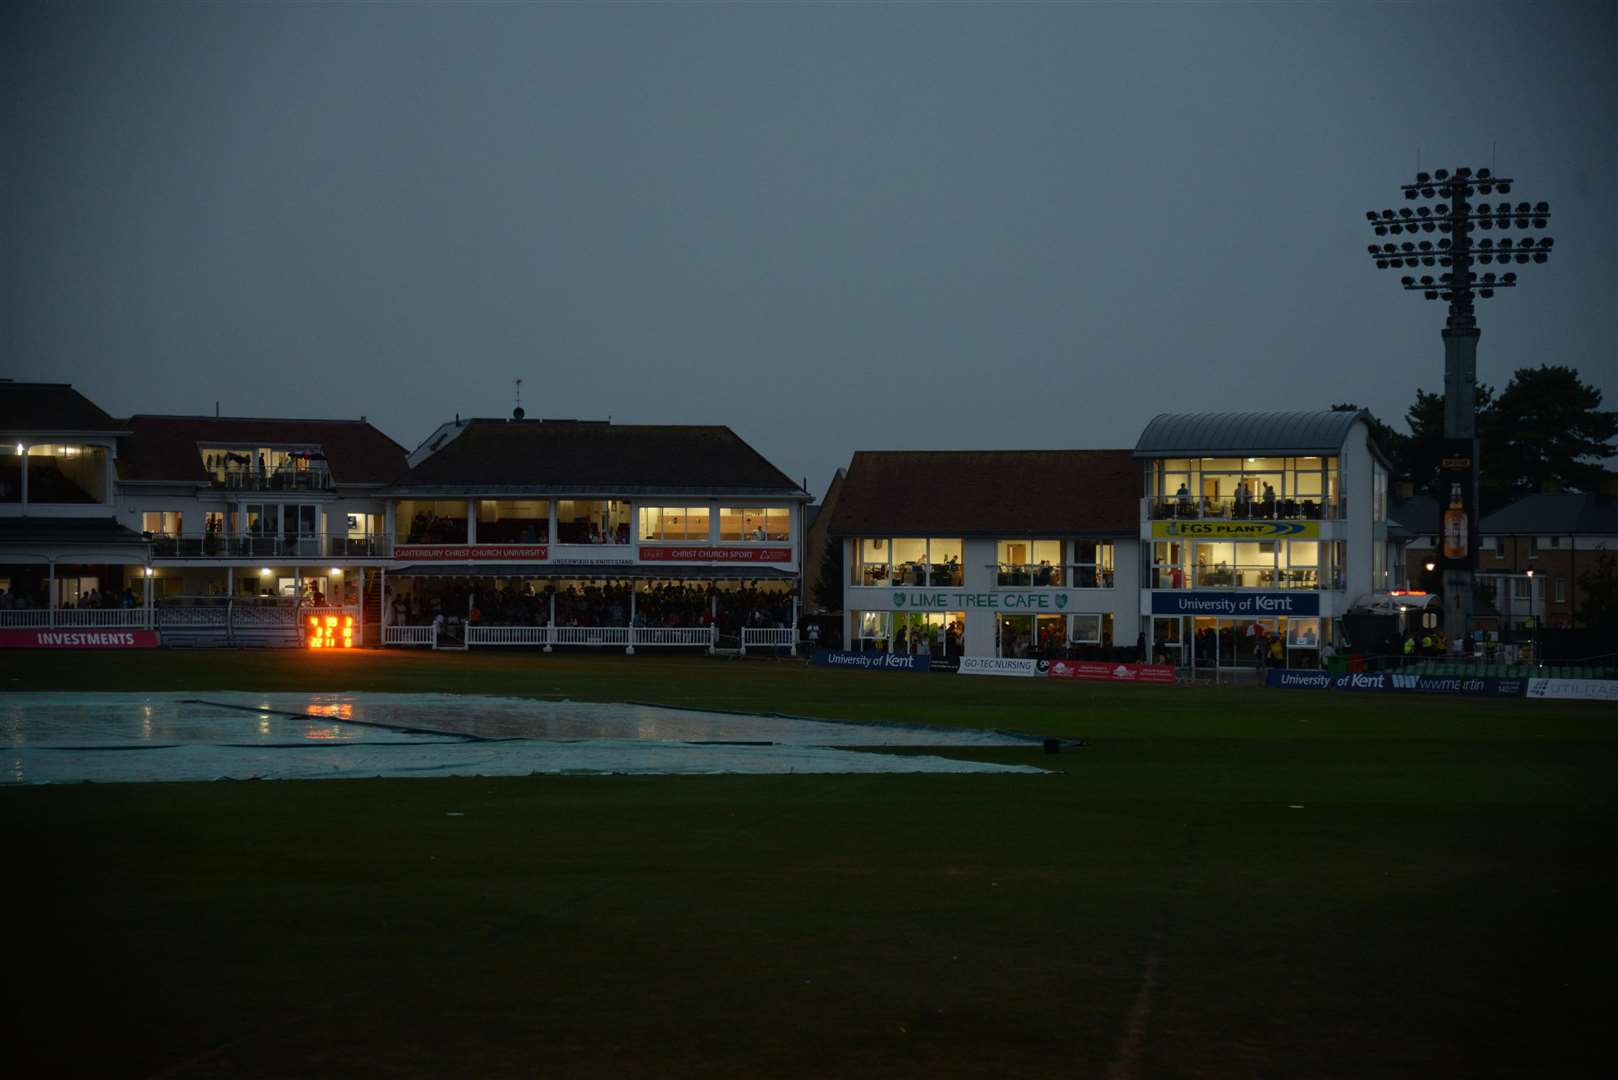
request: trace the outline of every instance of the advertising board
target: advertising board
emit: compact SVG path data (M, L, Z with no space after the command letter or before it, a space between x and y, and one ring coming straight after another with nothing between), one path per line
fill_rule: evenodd
M1171 519L1151 522L1152 538L1157 539L1258 540L1287 539L1318 539L1321 534L1320 522L1316 521L1250 520L1189 520Z
M1175 668L1171 665L1162 665L1092 661L1054 660L1050 662L1048 672L1049 677L1093 680L1166 684L1173 684L1175 680Z
M1152 614L1157 615L1198 615L1231 618L1271 618L1281 616L1314 617L1320 614L1320 600L1318 592L1310 590L1267 592L1203 591L1185 591L1161 590L1152 592Z
M1531 698L1547 699L1601 701L1618 702L1618 680L1543 678L1532 678L1528 680L1527 696Z
M1003 658L991 657L961 657L958 673L964 675L992 675L1018 677L1032 677L1044 674L1046 662L1034 659Z
M748 562L791 562L792 554L790 547L726 547L686 546L680 547L643 545L638 548L641 561L685 561L731 563Z
M150 630L108 629L28 629L24 630L0 630L0 648L52 648L75 649L110 648L157 648L160 644L159 632Z
M816 649L813 660L814 665L862 670L911 671L926 672L930 670L929 657L922 655L856 652L841 650L822 649Z
M1302 689L1326 689L1349 692L1390 693L1517 698L1523 696L1528 680L1520 678L1445 676L1396 672L1351 672L1337 675L1315 670L1273 669L1267 673L1266 682L1270 687Z
M1473 503L1475 450L1473 441L1468 439L1445 439L1439 477L1440 533L1439 555L1442 569L1472 569L1476 562L1477 518Z
M507 560L526 561L547 560L549 547L541 545L396 545L393 550L393 558L420 561L498 561Z

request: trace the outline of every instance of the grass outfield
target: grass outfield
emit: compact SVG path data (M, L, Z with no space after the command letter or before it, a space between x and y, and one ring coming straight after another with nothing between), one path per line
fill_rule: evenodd
M636 700L847 718L989 726L1087 738L1087 748L1053 758L1023 750L970 751L962 756L1058 767L1052 776L625 777L120 785L1 789L8 947L8 1057L26 1069L174 1077L261 1075L1378 1077L1607 1075L1599 1012L1614 970L1618 740L1610 707L1225 688L1163 688L805 669L801 664L659 657L165 652L0 654L0 688L450 691Z

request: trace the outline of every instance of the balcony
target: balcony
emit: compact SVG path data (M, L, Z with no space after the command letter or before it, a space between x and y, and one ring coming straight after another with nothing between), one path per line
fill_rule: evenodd
M1147 520L1219 520L1242 521L1289 520L1339 520L1346 514L1346 500L1298 499L1257 500L1188 496L1172 496L1148 496L1143 499L1143 511Z
M1157 589L1263 589L1341 590L1345 587L1341 572L1323 575L1315 568L1278 568L1271 566L1229 567L1196 567L1188 568L1157 566L1150 571L1148 588Z
M859 584L868 587L960 587L963 583L963 568L956 562L932 564L918 562L902 563L891 568L884 562L862 564Z
M255 466L230 465L209 470L213 486L218 489L248 491L297 491L320 492L334 490L335 486L331 473L322 465L260 469Z
M373 558L390 558L393 550L392 536L387 535L356 537L337 536L209 535L200 537L150 534L153 559Z
M995 564L997 585L1004 587L1023 587L1112 588L1114 583L1114 570L1090 565L1078 565L1058 566L1042 563L1038 564Z

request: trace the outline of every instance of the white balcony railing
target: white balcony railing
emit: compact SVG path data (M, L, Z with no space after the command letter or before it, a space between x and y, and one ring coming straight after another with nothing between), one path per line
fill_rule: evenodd
M797 641L797 631L793 628L743 628L741 634L741 651L744 656L749 648L795 648Z
M466 646L536 646L613 647L628 648L638 646L712 648L718 636L712 627L594 627L498 626L463 624L456 628L457 634L450 643L458 647L463 639ZM437 646L437 632L434 626L389 626L384 628L383 641L385 645ZM763 634L792 634L788 631L757 631ZM762 639L756 644L767 644Z

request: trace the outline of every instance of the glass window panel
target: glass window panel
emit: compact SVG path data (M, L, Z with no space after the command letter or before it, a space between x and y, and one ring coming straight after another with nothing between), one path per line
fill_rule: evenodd
M1098 614L1071 615L1072 626L1070 632L1070 640L1079 644L1097 644L1101 643L1102 617Z
M1270 457L1250 457L1245 460L1244 471L1248 473L1268 472L1281 473L1286 469L1285 459Z
M559 544L603 544L628 543L630 528L628 502L621 500L580 500L564 499L557 502L557 539Z
M1239 458L1202 458L1200 464L1200 471L1205 472L1240 472L1243 466L1243 461Z
M1315 541L1289 541L1287 545L1287 565L1294 567L1314 567L1319 565L1319 543Z
M1032 544L1032 561L1037 564L1048 563L1055 565L1059 565L1064 561L1062 557L1062 545L1059 541L1051 540L1035 540Z
M894 564L916 562L923 562L926 558L926 539L896 538L892 542L892 555Z

